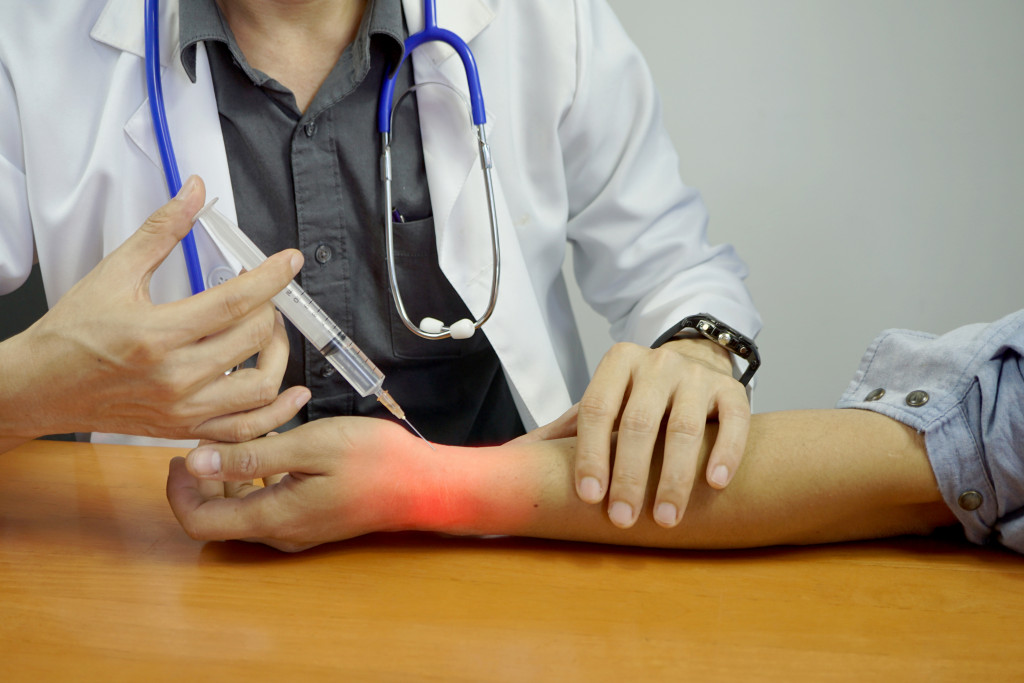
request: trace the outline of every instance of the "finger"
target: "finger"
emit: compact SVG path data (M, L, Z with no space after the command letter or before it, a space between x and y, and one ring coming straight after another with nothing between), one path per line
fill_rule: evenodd
M575 483L578 496L585 502L596 503L603 499L608 486L611 436L630 383L629 349L623 344L616 344L602 359L578 406L577 425L578 438L575 459Z
M662 379L667 376L661 373L657 379L646 372L639 375L629 399L624 407L619 421L614 463L608 498L608 514L612 522L621 528L629 528L635 523L643 507L654 447L669 404L670 388Z
M222 496L207 496L201 489L201 482L194 477L186 467L186 460L177 456L170 463L166 490L168 500L175 517L189 536L197 540L223 540L263 536L263 521L266 517L263 508L272 504L272 496L249 495L242 498L226 498Z
M679 523L688 504L693 485L702 442L708 419L707 403L696 397L693 392L680 389L676 394L666 422L664 447L661 472L653 508L655 521L665 527L672 527Z
M242 498L264 487L258 486L251 482L223 482L224 498Z
M184 325L178 324L178 340L181 344L210 336L229 328L249 315L252 311L268 302L289 284L302 267L303 259L300 251L288 249L271 256L258 267L192 297L164 304L156 308L161 314L172 320L189 322Z
M225 497L225 487L223 482L211 480L197 480L197 488L201 495L207 498Z
M289 421L304 407L311 397L309 389L300 386L290 388L279 394L273 402L259 408L224 415L207 420L194 429L195 436L221 442L241 442L256 438ZM225 376L224 381L232 379Z
M305 441L300 430L293 430L269 439L256 439L236 444L222 443L197 447L186 456L188 471L197 478L225 481L249 481L278 474L297 472L307 474L323 474L328 471L330 463L329 452Z
M174 362L179 366L190 369L211 379L221 375L274 344L284 349L271 356L278 362L266 366L283 375L288 353L288 344L283 322L279 322L279 314L271 304L266 304L253 311L241 320L216 334L201 339L195 343L191 343L175 351ZM284 355L284 361L279 360Z
M577 426L578 404L574 404L562 415L546 425L537 428L510 441L510 443L517 443L521 444L572 437L577 434Z
M262 348L257 359L256 370L271 377L276 377L278 385L284 377L290 353L289 341L282 314L275 309L275 322L270 342Z
M744 390L731 388L718 398L717 414L719 425L717 435L709 457L706 476L709 485L717 489L726 487L738 469L744 453L751 423L750 407Z
M262 323L269 323L269 336L260 350L255 368L247 367L225 375L225 371L250 358L252 349L239 353L229 355L228 360L214 364L214 360L218 355L229 354L232 343L226 333L216 338L217 343L224 342L228 347L221 350L214 347L212 340L205 340L199 345L178 352L176 365L191 368L197 371L205 362L206 384L191 389L194 412L200 415L224 415L258 409L273 402L277 396L287 365L289 354L288 337L279 312L266 309L261 312ZM252 335L262 336L263 332L253 331ZM270 428L276 427L283 423L271 424Z
M193 394L193 404L219 409L218 414L252 409L268 404L277 393L286 370L289 354L289 343L281 314L268 304L254 311L241 322L222 332L174 351L172 358L179 377L186 374L194 380L187 393ZM231 373L229 381L223 381L226 372L240 365L257 354L256 366L242 368Z
M135 279L139 279L144 291L148 293L148 285L150 276L192 228L194 215L200 210L205 199L205 187L199 176L191 176L185 182L176 196L151 215L111 256L111 264L131 272Z

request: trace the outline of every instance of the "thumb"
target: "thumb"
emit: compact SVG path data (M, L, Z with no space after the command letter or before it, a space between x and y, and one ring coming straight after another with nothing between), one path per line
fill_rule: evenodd
M289 439L287 434L236 443L210 443L197 447L186 456L186 466L190 473L197 478L221 481L247 481L292 472L318 474L324 471L316 454L295 446L293 439Z
M147 281L151 275L192 228L194 215L203 207L205 199L205 188L201 179L194 175L188 178L176 196L151 215L114 253L116 259L130 268L133 273Z

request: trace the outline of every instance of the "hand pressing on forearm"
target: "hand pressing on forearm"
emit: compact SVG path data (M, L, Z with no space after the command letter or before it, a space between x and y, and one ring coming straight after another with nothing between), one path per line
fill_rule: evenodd
M719 346L704 339L671 340L656 350L632 344L616 344L602 359L578 406L544 432L566 436L566 427L575 426L579 438L575 464L575 486L581 500L592 504L607 499L607 513L613 523L624 528L633 526L641 514L649 481L658 483L651 514L659 525L670 528L678 524L686 511L695 480L702 477L712 488L726 488L738 469L743 456L750 420L750 408L745 389L733 376L730 355ZM716 420L720 425L710 459L698 468L700 449L704 441L707 420ZM660 477L652 469L658 437L664 437ZM618 435L617 443L610 440L613 433Z

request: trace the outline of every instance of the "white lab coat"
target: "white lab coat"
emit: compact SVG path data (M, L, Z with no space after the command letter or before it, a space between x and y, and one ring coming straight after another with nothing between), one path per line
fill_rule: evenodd
M742 280L746 269L729 246L709 247L705 238L706 212L699 195L680 181L676 154L661 123L659 102L644 60L603 0L439 0L438 20L469 42L480 68L495 166L503 277L496 311L484 329L503 366L527 428L553 420L580 397L589 379L562 272L566 243L573 244L576 275L586 300L610 321L613 337L646 345L685 315L707 310L752 335L761 325ZM69 3L61 0L8 1L0 6L0 293L15 289L27 278L35 249L51 305L166 201L166 187L151 123L144 74L143 0L98 0ZM418 98L424 150L441 267L475 316L487 305L491 273L487 214L475 144L464 115L444 88L428 88ZM199 46L197 83L189 81L178 58L177 1L161 5L163 79L169 124L182 177L199 173L222 212L234 216L233 194L205 51ZM415 81L442 81L465 91L461 63L447 47L431 43L413 54ZM183 257L178 248L152 278L152 297L159 303L189 295ZM230 263L203 233L196 230L204 273ZM403 0L409 27L416 31L424 24L421 1Z

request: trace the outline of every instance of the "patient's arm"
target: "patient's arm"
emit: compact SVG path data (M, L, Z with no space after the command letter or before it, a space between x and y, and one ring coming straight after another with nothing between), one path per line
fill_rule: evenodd
M626 530L613 526L602 508L579 501L572 471L575 439L516 443L490 448L437 447L436 452L392 423L360 418L337 418L314 422L287 433L242 444L215 444L192 452L187 460L193 473L214 449L220 454L221 470L200 482L178 458L171 465L167 494L177 517L191 536L200 539L244 538L292 550L375 531L415 529L460 534L503 534L658 547L713 548L812 543L927 532L956 521L941 499L919 434L886 417L862 411L808 411L754 415L743 466L727 489L715 490L698 478L681 524L669 530L654 523L649 507L653 490L638 525ZM226 487L216 480L250 479L290 470L291 474L267 487ZM715 431L710 424L701 457L706 460Z

